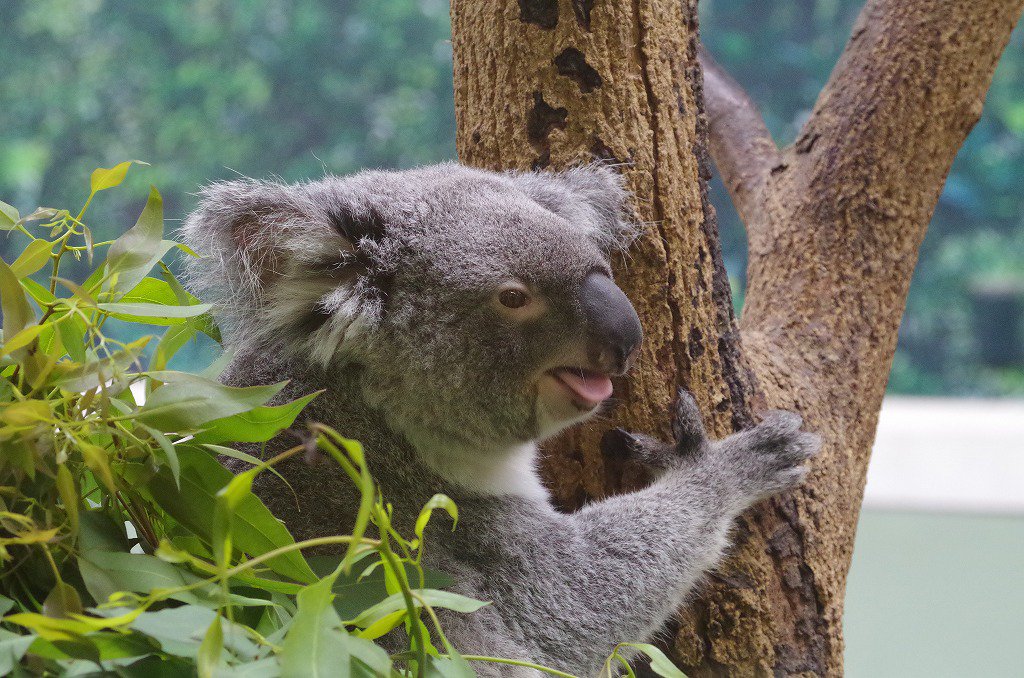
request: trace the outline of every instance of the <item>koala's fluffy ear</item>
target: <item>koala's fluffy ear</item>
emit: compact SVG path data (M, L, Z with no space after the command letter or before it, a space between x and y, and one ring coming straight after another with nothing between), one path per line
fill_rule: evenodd
M625 248L635 239L639 231L632 219L632 214L628 203L629 193L625 187L623 177L609 165L593 163L556 173L537 173L521 174L516 177L527 193L540 204L566 219L575 227L584 229L606 253Z
M333 179L296 185L245 179L215 183L201 190L199 206L186 220L182 229L183 240L203 257L186 262L186 282L199 297L217 305L218 317L226 322L229 342L273 339L288 347L310 352L325 363L380 315L382 293L373 274L375 249L383 236L383 219L368 198L347 190L343 180Z

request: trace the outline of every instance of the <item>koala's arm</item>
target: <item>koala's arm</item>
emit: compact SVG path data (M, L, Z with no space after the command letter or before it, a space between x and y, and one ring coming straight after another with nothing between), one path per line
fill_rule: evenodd
M524 574L526 593L505 608L517 610L524 625L536 625L539 619L552 630L543 636L544 647L537 648L547 659L570 670L596 672L615 643L645 640L672 616L701 576L721 558L734 517L758 500L796 485L806 473L802 463L818 450L819 437L800 430L800 417L784 412L771 413L759 426L718 441L707 440L695 404L688 394L681 394L677 417L677 444L671 447L646 438L632 438L648 462L657 461L662 475L648 488L595 503L574 514L557 516L538 546L549 556L526 564L532 571Z

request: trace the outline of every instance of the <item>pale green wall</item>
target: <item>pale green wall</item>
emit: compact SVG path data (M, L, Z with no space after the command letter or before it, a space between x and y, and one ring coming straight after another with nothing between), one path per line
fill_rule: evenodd
M980 678L1024 677L1024 516L980 516L867 510L862 514L848 586L845 621L847 678L937 678L949 676Z

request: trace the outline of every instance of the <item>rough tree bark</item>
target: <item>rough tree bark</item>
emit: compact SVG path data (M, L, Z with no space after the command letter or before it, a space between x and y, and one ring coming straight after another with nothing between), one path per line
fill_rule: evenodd
M452 0L458 151L463 162L493 169L561 167L598 158L618 163L636 197L636 217L647 225L643 236L618 265L617 277L637 307L647 332L642 356L630 380L616 386L622 404L609 418L550 447L545 458L545 475L559 503L569 511L589 499L632 488L644 480L637 470L603 457L598 442L611 424L668 437L667 409L678 384L693 390L711 429L721 436L748 424L756 412L772 406L796 410L825 438L825 448L803 489L758 506L741 519L735 551L673 627L672 656L691 675L836 675L842 672L841 620L844 590L870 449L917 251L953 158L980 113L992 73L1024 4L1024 0L868 0L843 55L794 146L780 151L770 138L753 103L705 54L705 73L698 64L695 0ZM750 259L746 305L736 324L713 213L706 196L707 143L748 230Z

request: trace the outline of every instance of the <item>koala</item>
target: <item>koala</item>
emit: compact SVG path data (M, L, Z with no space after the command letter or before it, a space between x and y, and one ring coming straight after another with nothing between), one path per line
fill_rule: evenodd
M638 314L613 279L609 259L637 234L626 213L627 194L617 173L607 166L586 166L559 173L498 173L444 163L405 171L372 171L292 185L250 180L215 183L202 190L200 204L183 226L184 239L204 257L191 263L185 279L198 296L215 304L232 360L221 379L237 387L289 380L280 401L323 389L303 414L363 443L373 475L393 508L397 527L410 535L419 509L435 493L445 493L458 503L460 519L454 532L436 519L428 529L425 565L453 576L457 592L494 603L471 615L445 615L446 635L464 653L525 660L582 676L596 676L616 642L647 639L664 624L724 552L733 519L754 502L798 484L819 443L794 414L771 412L758 427L718 440L708 439L693 399L683 391L673 416L676 439L671 444L619 430L608 440L650 465L656 479L642 490L596 501L571 515L555 510L535 468L538 442L595 415L613 394L612 378L627 373L642 343ZM346 532L355 516L359 498L351 483L333 465L292 458L277 467L288 486L273 474L261 474L253 489L299 539ZM534 676L533 670L479 662L475 667L483 676ZM273 455L295 444L284 434L252 454ZM246 466L233 459L224 461L237 472Z

